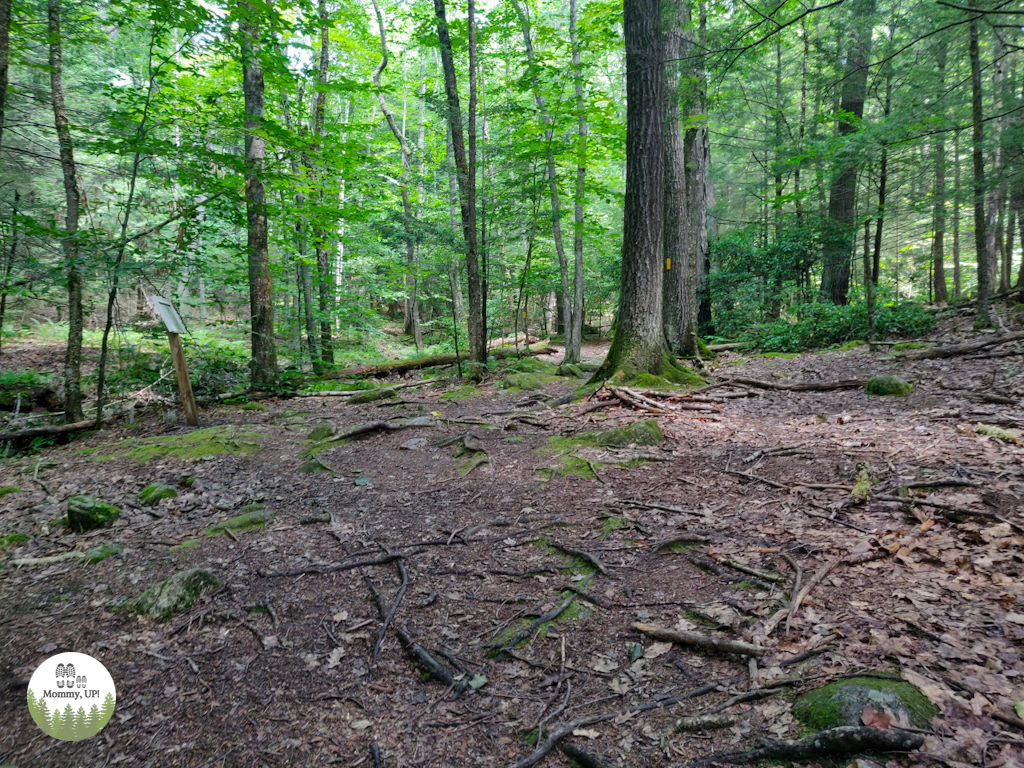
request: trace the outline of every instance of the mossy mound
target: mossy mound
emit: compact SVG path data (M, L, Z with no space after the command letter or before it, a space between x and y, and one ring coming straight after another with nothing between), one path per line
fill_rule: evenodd
M0 537L0 552L9 547L13 548L29 541L30 537L25 534L15 532Z
M782 352L766 352L755 355L755 358L774 359L778 358L785 359L794 359L800 356L800 353L792 352L794 353Z
M851 496L854 500L862 502L869 500L871 496L872 484L878 480L873 474L870 467L867 463L862 461L856 464L854 483L851 493Z
M893 351L902 351L920 349L928 348L930 345L916 342L901 342L893 345Z
M263 411L267 410L267 406L261 403L253 401L244 403L241 407L241 410L252 411Z
M511 370L520 373L531 373L553 375L556 373L558 367L553 363L529 356L516 359L506 366Z
M20 487L15 485L8 486L0 486L0 498L10 494L16 493L20 491Z
M515 373L507 376L496 383L499 388L510 390L534 390L543 389L545 382L544 377L538 374L530 373Z
M327 423L317 425L307 436L307 440L315 442L326 440L335 434L336 428L333 424Z
M799 696L793 704L793 714L811 729L818 730L842 726L861 726L863 711L869 707L879 712L888 709L895 714L906 713L911 725L917 728L928 728L932 719L939 714L938 708L930 702L928 698L915 687L901 680L869 677L853 677L838 681Z
M170 550L178 552L198 548L201 542L197 539L189 539L171 547Z
M209 571L197 568L179 572L151 587L137 599L129 601L124 606L131 612L145 615L157 621L166 620L189 609L203 592L220 586L219 580Z
M207 531L207 535L218 535L227 530L236 531L262 527L268 524L274 515L273 511L268 509L262 504L249 504L240 510L241 514L211 526Z
M904 397L910 395L914 390L914 386L905 380L895 376L889 375L873 376L868 382L865 389L868 395L883 396L893 396Z
M172 435L124 440L115 447L116 453L123 453L139 463L145 463L153 459L170 457L188 461L193 461L212 456L230 454L248 455L257 452L262 444L263 436L250 428L246 429L232 426L223 426L197 429Z
M849 351L857 348L862 346L866 346L867 342L860 340L852 340L840 346L836 347L836 351Z
M124 548L122 544L102 544L87 551L84 558L85 562L89 564L95 564L109 557L120 555Z
M390 387L383 387L377 389L367 390L359 393L348 398L348 403L353 404L358 404L369 403L398 397L396 390Z
M119 518L121 511L118 507L95 498L86 496L75 496L68 499L67 504L67 525L74 531L80 533L87 531L110 526Z
M138 496L139 503L143 506L156 506L163 498L174 498L178 496L177 490L169 485L156 483L148 486L141 491Z
M584 433L577 436L577 439L591 445L603 447L625 447L629 445L637 445L650 446L657 445L665 440L659 422L655 419L647 419L624 427L595 432Z
M470 399L479 396L480 392L474 385L461 385L443 394L440 399L447 401L458 401Z
M980 423L975 426L973 431L977 434L992 437L1002 442L1019 445L1022 441L1020 436L1011 431L994 425L989 425Z
M558 366L557 371L557 376L568 377L583 378L584 374L583 370L576 364L563 364Z

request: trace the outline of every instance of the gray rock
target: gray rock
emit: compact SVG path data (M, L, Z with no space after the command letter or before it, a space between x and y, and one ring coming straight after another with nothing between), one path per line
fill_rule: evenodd
M414 451L423 449L427 446L428 442L426 438L419 437L410 439L403 443L400 447L401 449Z

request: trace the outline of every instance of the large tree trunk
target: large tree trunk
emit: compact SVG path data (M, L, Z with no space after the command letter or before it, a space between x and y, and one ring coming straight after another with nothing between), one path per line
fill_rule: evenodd
M261 34L256 13L249 4L242 4L246 15L240 26L245 118L245 191L248 237L247 241L251 323L251 383L254 390L271 386L277 381L277 366L274 336L274 311L268 242L268 223L265 186L262 177L266 148L265 140L261 133L264 116L264 79L261 58Z
M0 0L0 148L2 144L9 66L9 33L12 15L12 0Z
M680 63L688 55L690 48L684 36L690 17L684 0L664 0L665 100L664 149L664 262L662 312L665 335L670 351L679 356L691 356L695 348L695 317L688 317L686 313L696 308L696 265L692 256L695 249L691 243L694 238L687 213L687 171L680 111Z
M577 114L577 165L574 206L574 267L572 297L571 320L566 329L564 363L579 363L581 358L584 293L584 276L583 249L585 186L587 163L587 144L588 130L581 63L580 44L577 35L578 0L570 0L570 23L569 27Z
M320 318L320 351L322 364L326 366L334 363L334 353L332 335L332 301L334 292L335 272L330 262L329 242L326 229L315 226L313 231L318 277L318 307ZM320 0L318 10L320 22L320 44L317 75L317 91L312 122L313 142L313 166L321 169L314 174L315 194L322 205L325 198L323 185L315 182L323 168L322 139L325 121L329 62L329 34L328 15L325 0Z
M981 71L979 47L978 14L970 16L969 27L969 54L971 70L972 94L973 195L974 203L975 243L978 278L977 314L976 325L987 326L991 324L989 309L989 298L991 290L989 260L986 238L985 184L984 151L984 132ZM977 0L969 0L969 5L973 12L977 7Z
M953 288L955 297L960 299L961 293L960 231L960 207L961 203L960 190L960 176L959 131L954 133L953 146L954 186L952 220L953 274Z
M938 133L932 146L934 174L933 203L933 238L932 249L934 298L935 302L946 302L948 297L947 293L944 260L944 248L946 213L945 167L946 163L944 133ZM947 50L946 40L940 37L936 52L937 78L937 100L943 98L945 86L944 79Z
M415 236L413 230L413 211L408 187L410 174L411 152L403 130L399 128L381 90L380 77L388 63L387 45L383 17L377 0L372 0L378 23L381 49L381 61L371 75L377 94L378 104L387 123L399 146L401 157L401 176L399 184L399 191L403 208L403 229L405 242L407 267L406 282L408 293L405 303L405 332L413 334L416 351L422 350L422 336L420 327L415 264Z
M823 240L823 271L821 287L821 297L837 305L847 305L850 279L850 270L855 224L855 192L859 165L855 157L849 157L832 184L829 203L828 217ZM850 38L842 90L838 128L840 136L847 136L858 131L863 114L871 47L871 37L875 12L875 0L852 0Z
M467 321L471 362L478 366L485 364L487 354L482 282L479 261L476 223L475 176L471 172L463 131L461 110L448 25L445 14L444 0L434 0L440 50L444 75L448 111L447 118L451 136L457 176L463 233L466 249L467 278L469 285L469 309ZM475 117L470 131L475 128ZM471 103L470 116L474 112Z
M989 289L999 281L999 291L1007 290L1009 286L1003 284L1000 275L1000 248L1002 236L1002 220L1004 183L999 179L1001 171L1002 157L1001 137L1002 133L1002 117L992 121L990 168L991 178L997 180L988 197L985 247L989 271ZM998 115L1002 112L1004 100L1004 85L1006 78L1006 50L996 34L993 38L993 112Z
M71 135L64 98L62 79L62 51L60 25L60 0L48 0L49 61L51 82L51 98L58 141L66 205L65 223L62 242L67 280L69 328L64 368L65 406L65 422L71 423L82 421L81 358L82 350L83 316L82 301L83 283L79 265L78 231L80 207L80 193Z
M596 380L605 379L620 371L628 377L644 372L659 374L672 362L666 345L662 323L664 180L664 113L665 99L663 54L660 34L661 0L624 0L624 31L626 55L627 105L626 166L623 243L620 292L615 334L608 356L595 375Z
M543 134L546 145L547 174L550 189L552 228L553 239L558 260L561 294L558 298L559 320L559 330L568 338L571 332L572 304L568 274L568 265L563 242L561 227L561 213L557 172L554 153L554 127L552 118L547 108L540 86L531 35L529 17L517 0L512 0L512 4L519 18L531 76L535 104L541 115L544 130Z

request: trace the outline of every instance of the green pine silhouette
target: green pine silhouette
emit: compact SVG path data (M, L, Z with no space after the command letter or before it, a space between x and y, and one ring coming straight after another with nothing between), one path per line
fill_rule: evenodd
M89 735L96 735L102 727L100 711L98 705L94 702L92 705L89 715Z
M51 717L51 725L49 731L50 735L55 737L60 738L63 728L63 720L61 712L59 708L55 708Z
M89 729L89 722L88 715L84 707L80 705L76 714L75 725L75 736L76 740L80 740L92 735Z
M97 730L103 728L109 721L113 713L115 705L115 700L114 695L108 692L104 700L102 708L100 712L100 718Z
M67 703L64 708L62 721L63 725L61 738L65 740L74 740L75 724L75 720L74 711L71 704Z

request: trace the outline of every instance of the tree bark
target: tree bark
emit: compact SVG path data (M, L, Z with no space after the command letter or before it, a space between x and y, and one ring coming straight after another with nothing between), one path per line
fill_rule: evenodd
M821 297L837 305L847 305L850 277L850 270L855 224L855 195L859 163L854 156L841 160L843 166L831 187L828 215L823 245L823 271L821 287ZM871 47L871 37L875 12L875 0L854 0L851 12L851 30L840 105L841 115L838 121L838 130L841 137L848 136L858 131L863 114Z
M880 160L879 173L878 205L877 212L872 269L872 283L877 287L880 277L880 263L883 227L884 223L888 175L888 145L883 143ZM886 69L886 94L883 112L883 118L888 118L891 110L892 82L892 75L891 68Z
M266 148L265 138L258 132L262 131L264 116L264 79L261 58L261 34L256 12L251 5L244 3L245 17L240 24L241 51L245 115L245 186L251 327L251 385L255 389L271 386L277 381L277 366L274 336L274 312L268 243L268 224L265 186L262 178Z
M685 31L690 19L685 0L663 0L665 61L664 188L664 243L662 310L664 331L669 350L679 356L692 356L696 348L696 318L687 316L696 309L696 264L693 256L696 250L693 246L694 235L687 212L687 168L680 111L680 63L689 53L690 47L685 38Z
M945 169L946 165L944 134L938 133L932 146L934 174L933 203L933 238L932 249L934 298L935 302L946 302L948 298L947 293L944 260L944 250L946 211ZM945 39L940 37L937 45L936 54L937 78L937 100L944 96L947 47Z
M690 123L698 123L699 127L688 128L684 144L687 168L687 214L690 222L689 229L691 235L689 239L690 257L696 268L696 308L684 308L684 317L692 321L696 318L692 331L684 328L683 339L691 338L696 342L699 329L707 329L707 333L713 333L713 323L710 288L707 282L711 269L709 238L710 222L708 213L714 202L714 189L709 177L710 159L710 135L706 117L707 107L706 58L703 52L707 50L707 5L701 1L699 5L698 48L702 55L691 58L690 86L693 90L690 112ZM696 355L697 350L685 350L691 355Z
M0 148L2 144L9 67L9 33L12 16L12 0L0 0Z
M986 252L988 261L990 290L999 280L1000 292L1010 287L1002 283L999 254L1001 250L1004 182L1000 180L1002 161L1002 148L1001 143L1003 118L996 118L992 123L990 164L989 169L992 178L996 180L988 198L986 230ZM1003 110L1007 60L1006 51L998 34L993 36L993 113L1000 114Z
M335 273L330 262L327 232L322 226L314 226L313 231L318 277L318 307L320 318L320 351L322 365L326 366L334 364L334 354L332 334L332 302L334 291ZM313 167L322 163L322 139L325 121L329 62L329 30L326 0L320 0L318 7L320 26L320 44L317 75L317 88L312 125L313 141ZM315 193L322 205L325 198L322 184L316 183L319 172L314 172Z
M65 406L65 422L70 423L82 420L81 360L83 327L83 281L79 268L80 254L78 235L81 196L71 134L64 98L62 78L62 50L60 24L60 0L48 0L48 23L51 99L59 147L66 206L65 221L62 244L67 279L69 328L64 368Z
M447 119L451 136L457 176L463 233L466 249L466 259L469 296L469 309L467 321L471 362L476 366L475 375L486 361L486 335L482 283L479 261L476 221L475 180L475 167L471 168L462 127L462 118L449 29L445 14L444 0L433 0L437 23L439 44L445 83L448 110ZM471 135L475 128L474 105L471 104L470 115L473 119L470 128ZM471 137L471 142L475 151L475 138ZM471 93L471 102L475 99Z
M624 31L626 55L627 120L623 247L620 294L615 335L606 359L594 376L594 380L604 380L621 370L627 377L644 372L659 374L671 363L662 327L662 315L664 183L664 71L660 30L661 0L624 0Z
M969 23L969 52L972 88L972 130L975 243L978 278L978 289L976 325L986 327L991 324L989 309L989 297L991 290L989 261L986 232L983 102L979 45L978 19L980 14L972 14ZM973 11L977 9L977 0L969 0L969 6Z
M371 75L377 94L377 101L383 115L400 148L401 162L401 176L399 184L399 191L403 208L403 229L405 242L407 271L406 280L408 294L405 303L406 333L413 335L416 349L420 351L423 345L419 317L415 263L415 235L413 231L414 216L409 191L409 182L411 159L411 151L403 130L399 128L381 90L380 77L388 63L387 45L383 17L377 0L372 1L378 24L381 49L381 61Z
M960 232L960 207L961 203L960 190L959 130L954 135L953 143L954 191L953 195L952 228L953 266L953 288L955 297L960 299L961 293Z
M558 261L561 293L558 297L559 320L560 330L567 338L571 334L572 304L568 273L568 264L563 242L561 227L561 212L557 171L554 152L554 127L552 118L547 108L540 86L531 35L529 17L517 0L511 1L519 19L530 72L535 104L540 113L544 128L543 133L546 146L546 167L550 191L552 226L552 234Z
M571 316L566 332L564 362L574 364L580 363L583 324L584 278L583 249L585 189L587 166L587 149L588 127L581 62L581 47L578 38L578 0L570 0L570 15L569 30L572 49L572 62L577 114L577 164L574 207L574 265Z

